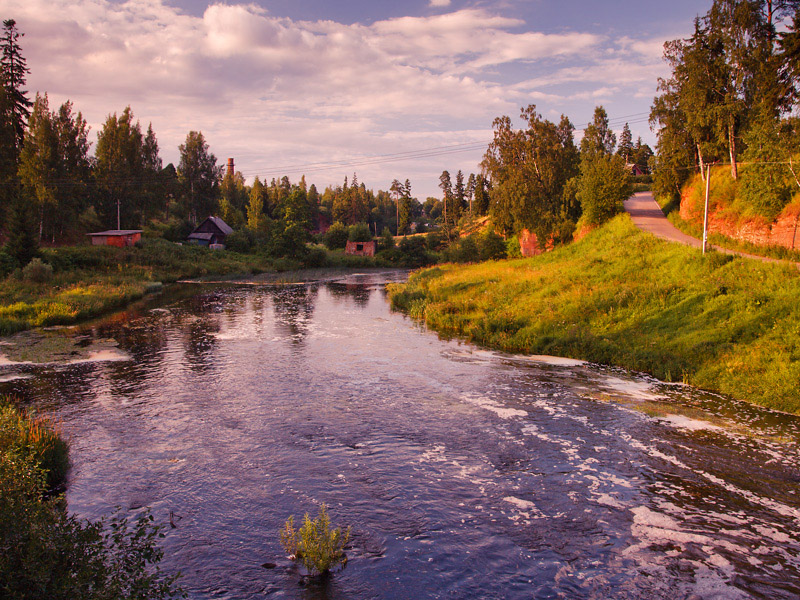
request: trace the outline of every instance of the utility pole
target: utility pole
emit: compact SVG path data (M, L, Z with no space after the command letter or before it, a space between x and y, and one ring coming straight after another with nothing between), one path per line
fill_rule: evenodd
M705 198L704 221L703 232L702 249L702 254L704 255L706 251L708 230L708 217L709 201L710 189L711 167L709 164L707 170Z

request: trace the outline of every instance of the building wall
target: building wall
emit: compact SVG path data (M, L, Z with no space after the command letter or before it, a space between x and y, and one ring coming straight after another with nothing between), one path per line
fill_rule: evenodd
M374 256L376 252L376 241L366 242L349 242L348 240L345 250L345 254L349 255L364 256Z

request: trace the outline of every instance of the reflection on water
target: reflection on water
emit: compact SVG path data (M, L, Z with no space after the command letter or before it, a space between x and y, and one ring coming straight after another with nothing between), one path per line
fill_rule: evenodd
M796 598L800 592L800 512L798 454L800 420L693 390L590 365L506 356L443 340L388 309L380 278L355 275L341 282L299 286L201 288L73 333L116 340L132 360L63 366L2 368L0 387L57 414L72 441L73 463L68 494L70 510L94 519L120 506L133 515L148 505L165 525L172 510L178 527L167 530L165 568L182 570L190 598L645 598ZM300 574L281 552L277 532L288 516L313 512L325 501L335 522L354 526L349 567L326 584L300 586Z

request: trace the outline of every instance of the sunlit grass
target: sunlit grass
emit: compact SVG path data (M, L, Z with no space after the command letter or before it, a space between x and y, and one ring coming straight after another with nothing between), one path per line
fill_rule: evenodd
M800 275L795 269L712 253L704 258L697 250L662 241L638 231L624 214L578 243L538 257L465 266L446 265L413 274L407 285L391 286L392 305L444 333L462 336L481 344L511 352L557 355L624 367L653 374L664 381L682 381L782 410L800 413Z

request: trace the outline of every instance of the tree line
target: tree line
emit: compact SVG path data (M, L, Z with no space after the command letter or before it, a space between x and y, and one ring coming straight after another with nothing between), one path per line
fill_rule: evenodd
M321 194L314 185L307 185L304 177L294 184L285 176L268 181L258 178L249 186L240 172L228 172L218 162L201 131L190 131L179 149L179 163L163 165L152 123L145 128L135 116L130 106L107 117L98 134L92 155L87 121L70 101L52 108L47 94L38 94L31 100L24 88L29 71L19 43L22 36L12 19L3 22L0 64L0 218L7 235L7 253L24 265L36 252L37 244L76 243L85 233L105 229L137 229L175 241L183 240L206 216L219 215L238 232L231 241L241 250L263 249L277 255L301 258L313 232L337 222L347 225L365 222L374 236L387 229L395 233L410 233L415 221L425 221L422 204L411 195L411 183L395 181L390 190L374 192L358 181L356 173L341 185L328 186Z
M800 97L800 0L715 0L706 14L695 19L692 36L665 43L665 57L672 70L670 78L659 80L659 94L654 100L650 117L652 126L657 129L657 162L654 174L656 193L677 201L684 183L696 172L705 178L708 165L727 165L743 201L751 212L772 218L790 201L796 181L792 157L800 148L800 122L792 113Z

